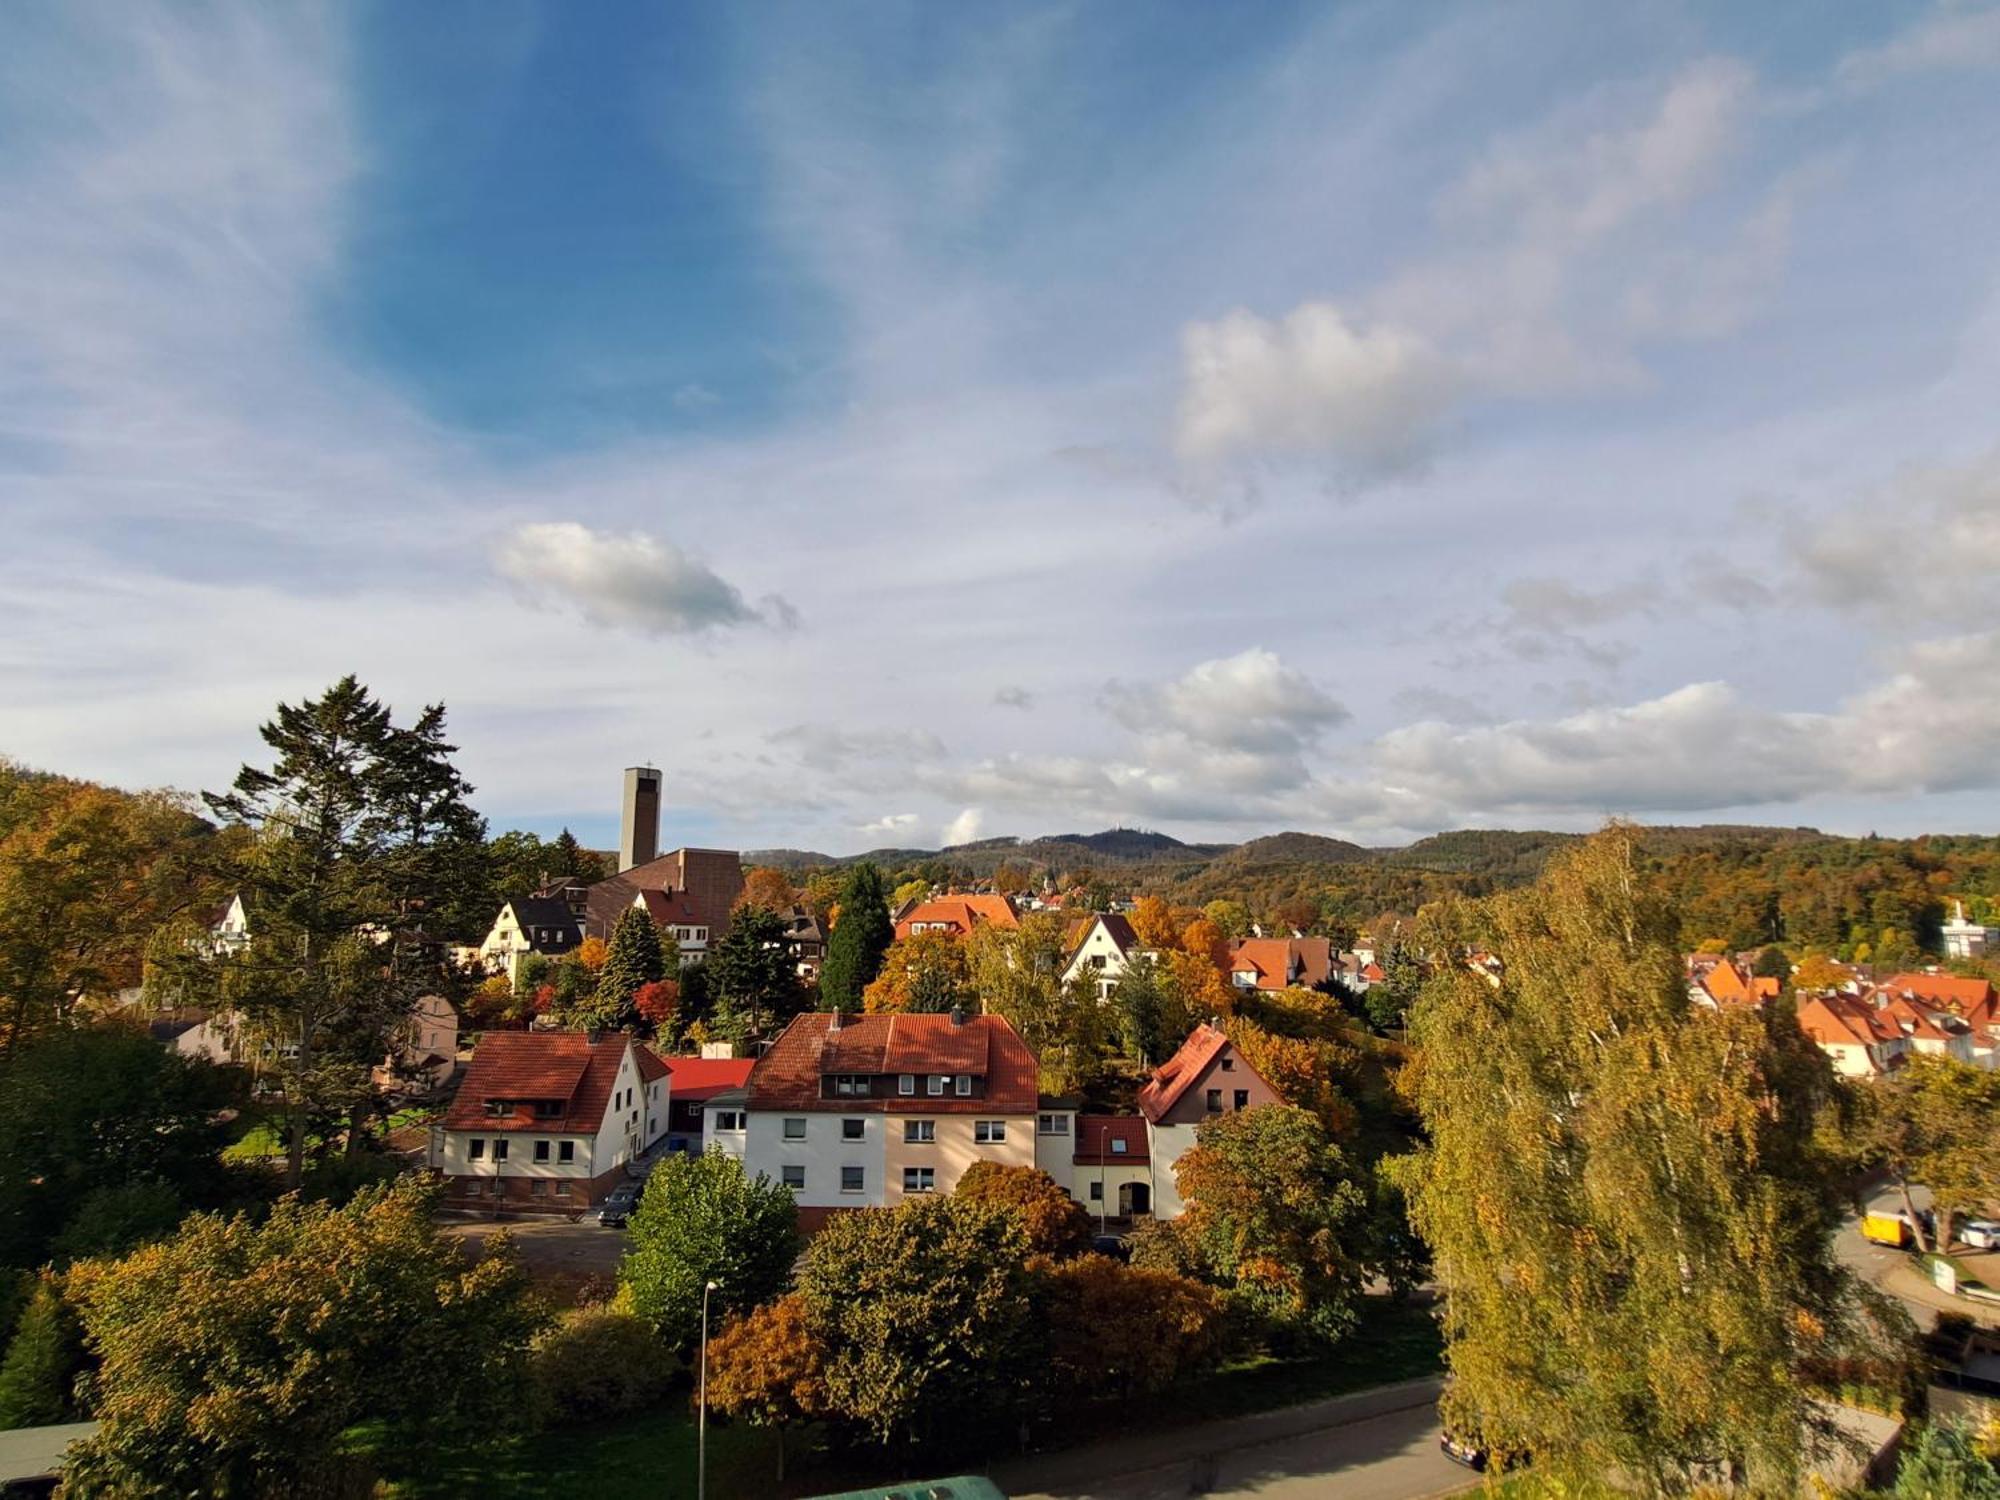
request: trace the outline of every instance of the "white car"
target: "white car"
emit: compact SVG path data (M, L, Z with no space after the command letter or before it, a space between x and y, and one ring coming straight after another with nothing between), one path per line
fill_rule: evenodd
M1968 1247L1986 1250L2000 1249L2000 1221L1988 1220L1970 1220L1958 1226L1958 1238Z

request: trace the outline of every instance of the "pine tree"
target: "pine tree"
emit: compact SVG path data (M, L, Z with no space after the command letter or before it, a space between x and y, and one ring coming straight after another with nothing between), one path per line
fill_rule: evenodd
M0 1429L53 1425L65 1421L72 1411L71 1384L82 1360L75 1317L65 1305L53 1281L45 1278L37 1285L0 1363Z
M664 957L658 929L648 913L636 905L624 910L614 928L605 965L599 973L595 995L598 1008L618 1026L630 1026L638 1018L631 998L640 987L666 977Z
M839 902L839 915L829 939L820 975L821 1008L831 1010L859 1010L864 989L875 979L894 936L882 875L875 865L864 861L853 866L844 882Z
M730 929L703 966L714 1005L710 1028L720 1035L738 1041L771 1036L797 1014L804 996L785 937L785 920L765 908L753 907L738 911L732 918Z

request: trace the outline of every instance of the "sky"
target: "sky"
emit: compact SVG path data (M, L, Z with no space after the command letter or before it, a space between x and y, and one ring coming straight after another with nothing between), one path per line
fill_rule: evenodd
M1607 818L1807 824L1845 833L2000 832L2000 5L1958 4L1299 4L433 4L68 6L0 10L0 754L124 786L224 787L273 709L354 672L403 717L439 700L491 823L613 843L622 767L664 768L667 843L862 850L1134 825L1210 841L1296 828L1388 845L1449 827L1590 828Z

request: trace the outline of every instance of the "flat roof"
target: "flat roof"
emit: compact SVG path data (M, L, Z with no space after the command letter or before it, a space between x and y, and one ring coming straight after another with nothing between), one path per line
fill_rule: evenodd
M0 1483L44 1477L57 1473L63 1457L71 1443L95 1434L99 1424L94 1421L0 1431Z

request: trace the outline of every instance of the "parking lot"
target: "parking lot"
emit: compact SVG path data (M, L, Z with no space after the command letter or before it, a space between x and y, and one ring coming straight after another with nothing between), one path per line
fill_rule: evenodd
M600 1280L608 1290L626 1241L624 1231L600 1226L592 1215L573 1225L562 1218L522 1218L505 1222L479 1221L448 1221L441 1225L442 1232L460 1240L470 1253L477 1254L495 1233L507 1231L528 1270L551 1292L573 1294Z

